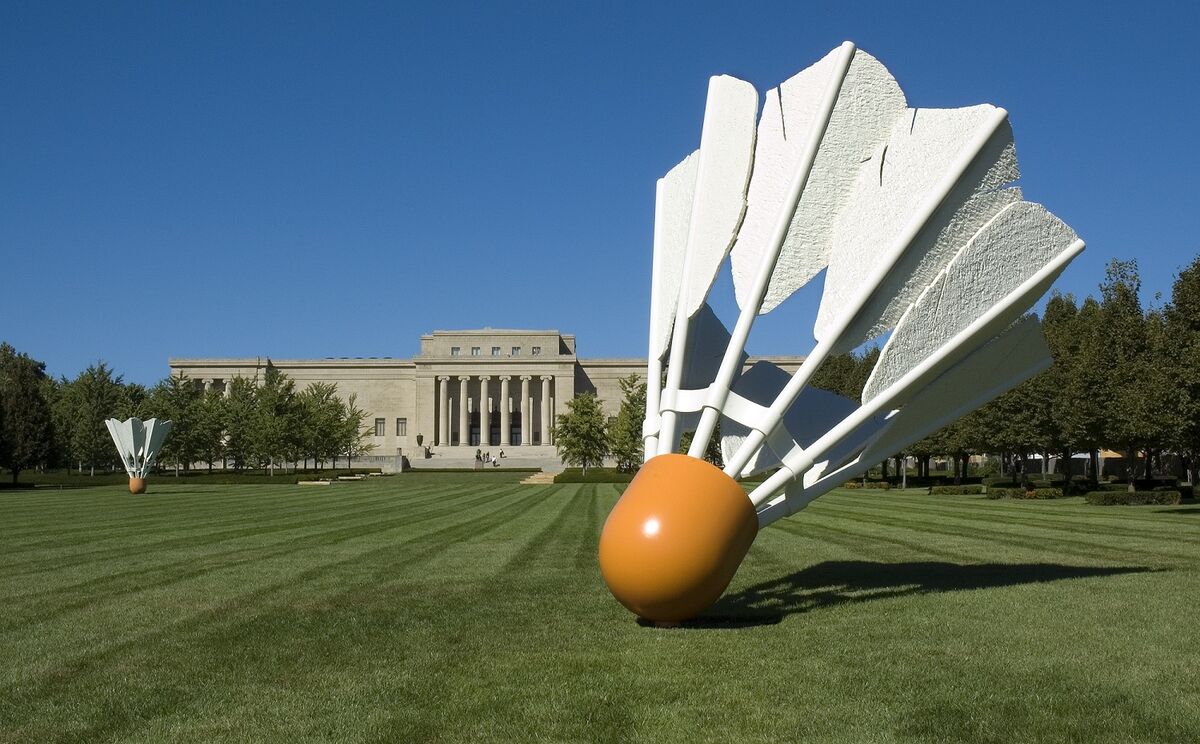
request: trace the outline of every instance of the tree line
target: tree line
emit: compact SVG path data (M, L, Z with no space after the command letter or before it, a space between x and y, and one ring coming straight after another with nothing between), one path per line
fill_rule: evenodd
M1199 256L1176 276L1169 299L1145 308L1139 298L1141 286L1136 261L1111 261L1096 294L1079 301L1070 294L1054 293L1048 301L1041 323L1055 363L1046 371L893 457L896 469L910 456L917 461L917 474L928 477L931 458L940 456L952 459L956 481L965 475L970 454L997 455L1005 471L1024 478L1022 463L1035 454L1069 463L1075 455L1086 454L1093 477L1100 472L1099 451L1106 448L1123 453L1120 476L1131 484L1166 470L1161 457L1168 452L1177 456L1191 483L1196 483L1200 461L1200 260ZM624 400L618 415L606 421L595 400L573 405L557 422L560 451L570 464L597 465L607 455L615 459L620 470L635 470L641 463L645 385L634 378L622 381ZM878 348L830 358L813 377L813 385L857 400L880 355ZM710 446L710 457L719 458L719 449ZM884 477L888 475L889 462L881 463Z
M1176 454L1191 483L1197 483L1200 448L1200 256L1176 276L1169 299L1144 308L1139 296L1141 287L1136 261L1110 261L1097 295L1078 301L1071 295L1056 293L1049 299L1041 322L1055 363L1048 370L895 456L896 468L906 455L916 458L919 475L927 475L932 457L950 457L957 477L964 474L970 454L995 454L1015 472L1030 455L1055 456L1068 463L1076 454L1087 454L1093 475L1099 472L1099 450L1109 449L1124 453L1121 476L1130 483L1164 470L1163 454ZM150 388L125 382L101 361L72 379L48 377L43 363L0 343L0 465L13 472L40 467L114 468L119 463L103 419L158 416L176 422L159 461L182 468L219 462L237 469L322 464L368 452L365 415L352 396L343 402L332 383L313 383L299 391L287 376L267 362L263 378L233 378L227 396L185 378L169 377ZM612 456L622 470L635 470L642 461L641 423L645 404L645 382L632 377L622 381L623 401L618 415L606 419L595 396L579 395L556 422L556 441L564 461L589 468ZM875 349L831 358L813 378L816 386L857 399L879 356ZM720 458L714 439L708 457Z
M8 468L15 483L21 471L42 468L72 468L92 474L122 467L104 420L110 418L170 419L174 425L158 458L159 464L186 471L199 462L211 470L215 465L236 470L317 467L366 454L372 447L365 424L366 413L357 406L354 394L343 400L332 383L315 382L298 391L294 381L267 361L262 377L231 379L228 392L205 388L196 380L170 375L151 387L126 382L102 361L90 366L73 379L47 376L44 364L4 343L0 345L0 467Z

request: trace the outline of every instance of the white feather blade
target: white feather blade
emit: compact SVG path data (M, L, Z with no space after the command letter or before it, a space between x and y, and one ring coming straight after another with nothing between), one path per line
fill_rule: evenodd
M787 499L770 501L759 513L760 527L800 510L813 500L848 480L858 476L883 459L891 456L992 400L1048 368L1053 361L1036 318L1029 317L1018 321L929 384L889 418L886 427L868 442L862 453L852 461L805 484L794 482L786 488Z
M169 420L160 420L152 418L144 423L146 431L145 458L141 464L142 476L146 473L153 464L173 426L173 422Z
M650 358L662 359L667 349L678 304L688 232L690 224L699 156L696 150L670 170L658 183L656 194L651 293Z
M698 164L698 150L679 163L657 182L656 191L647 369L647 389L645 417L643 421L644 455L647 459L657 453L661 422L659 412L661 399L663 359L667 350L677 309Z
M788 197L792 179L814 134L821 134L821 142L780 252L759 313L768 313L828 265L834 223L851 193L861 162L878 149L906 107L903 93L887 69L872 56L858 49L840 83L837 100L826 125L822 111L822 97L840 71L838 59L840 48L767 93L757 132L753 173L748 189L746 214L730 259L738 304L744 308L749 300L760 265L772 258L774 235L782 211L791 208Z
M682 284L680 301L689 317L695 314L704 303L720 266L731 248L745 212L746 190L751 174L758 103L757 91L750 83L725 75L711 78L706 103Z
M736 236L745 208L745 192L750 176L754 144L754 124L757 113L757 92L751 84L728 76L718 76L710 79L699 152L695 187L678 304L672 330L666 383L661 395L657 452L661 454L675 450L680 432L676 404L689 334L689 318L699 312Z
M988 104L957 109L911 109L896 121L885 147L861 165L852 195L834 227L834 242L815 329L816 339L833 341L833 353L850 350L894 326L902 313L965 242L1000 210L1021 198L1019 190L1001 188L1019 176L1007 113Z
M759 505L822 459L829 452L834 451L872 417L907 401L947 369L989 339L997 335L1048 290L1053 282L1071 260L1084 249L1083 241L1077 240L1045 266L947 341L931 356L922 360L885 389L865 403L850 416L839 422L806 450L794 450L783 457L783 468L751 493L752 502ZM753 443L753 439L741 448L746 451ZM789 383L789 388L796 382L794 377ZM727 471L732 467L727 463Z
M863 403L868 402L899 380L925 360L933 358L960 333L1070 248L1079 239L1074 231L1040 205L1026 202L1008 206L982 228L961 250L904 314L882 351L875 367L863 390ZM957 361L955 353L944 356L942 363L945 368ZM1007 313L1014 317L1024 311L1026 307L1014 306ZM961 348L956 352L958 359L970 352L971 348Z

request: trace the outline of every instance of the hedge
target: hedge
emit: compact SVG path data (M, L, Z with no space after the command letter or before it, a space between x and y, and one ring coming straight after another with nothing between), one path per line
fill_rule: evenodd
M1087 503L1095 505L1178 505L1181 500L1181 494L1174 490L1138 491L1133 492L1125 491L1105 491L1090 491L1085 497Z
M843 484L842 487L848 489L867 489L890 490L891 484L886 481L870 481L864 482L860 480L852 480Z
M1162 486L1156 487L1150 490L1157 491L1178 491L1183 499L1189 499L1194 497L1194 486L1185 484L1173 487L1169 486Z
M280 467L273 475L258 469L244 471L195 469L179 472L178 478L173 470L161 469L149 476L149 484L202 485L293 485L302 480L335 479L340 476L363 475L380 472L379 468L331 469L319 471L300 470L292 472ZM123 472L98 473L94 476L61 470L46 472L24 471L20 474L22 482L42 486L73 488L116 485L123 486L128 483L128 475Z
M494 467L491 463L487 463L484 468L464 467L455 468L451 467L442 468L420 467L409 468L405 473L434 474L486 473L506 473L510 474L533 473L541 472L541 468L529 467L522 468Z
M1025 489L1004 487L988 486L986 493L986 497L992 500L996 500L1004 498L1024 498Z
M943 486L931 486L929 490L929 494L940 495L977 495L985 493L982 485L945 485Z
M1036 499L1057 499L1065 497L1062 488L1048 487L1041 487L1031 490L1017 489L1023 491L1022 495L1013 498Z
M994 500L1003 498L1018 499L1037 499L1042 500L1063 498L1064 494L1061 488L1043 488L1027 489L1018 487L1012 488L988 487L986 497Z
M629 483L637 473L635 472L622 473L613 468L594 467L588 469L585 476L581 468L568 468L555 476L554 483L558 484L565 483Z
M1065 475L1061 473L1043 473L1035 471L1026 474L1030 482L1038 484L1042 487L1053 487L1065 480ZM982 483L986 486L1013 487L1020 485L1020 481L1014 479L1013 475L1008 475L987 477L982 479ZM1080 480L1077 476L1074 480Z

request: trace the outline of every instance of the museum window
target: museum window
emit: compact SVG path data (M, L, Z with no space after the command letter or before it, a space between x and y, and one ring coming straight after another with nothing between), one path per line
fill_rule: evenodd
M541 352L541 346L533 346L531 349L531 356L540 356Z
M375 429L374 436L379 437L385 436L386 420L383 418L375 418Z
M481 351L480 347L471 347L471 356L475 357L480 356Z
M521 347L517 346L511 347L511 356L516 357L520 356L521 352Z
M460 347L455 346L450 348L450 356L460 356L461 351Z
M400 437L407 436L407 422L406 418L396 418L396 435Z
M493 346L491 349L491 356L495 357L499 357L501 354L501 347L497 346Z

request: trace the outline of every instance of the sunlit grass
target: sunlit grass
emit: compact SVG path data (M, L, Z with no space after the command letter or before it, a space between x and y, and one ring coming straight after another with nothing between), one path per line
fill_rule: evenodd
M1141 741L1200 741L1200 654L1192 640L1200 594L1200 508L1089 507L1077 499L1034 503L923 495L918 492L837 492L762 534L726 597L700 621L675 631L643 627L608 596L596 568L595 548L604 517L623 486L608 484L523 486L512 475L408 475L333 486L175 486L157 479L146 496L132 497L119 486L67 491L0 492L0 741L479 741Z

